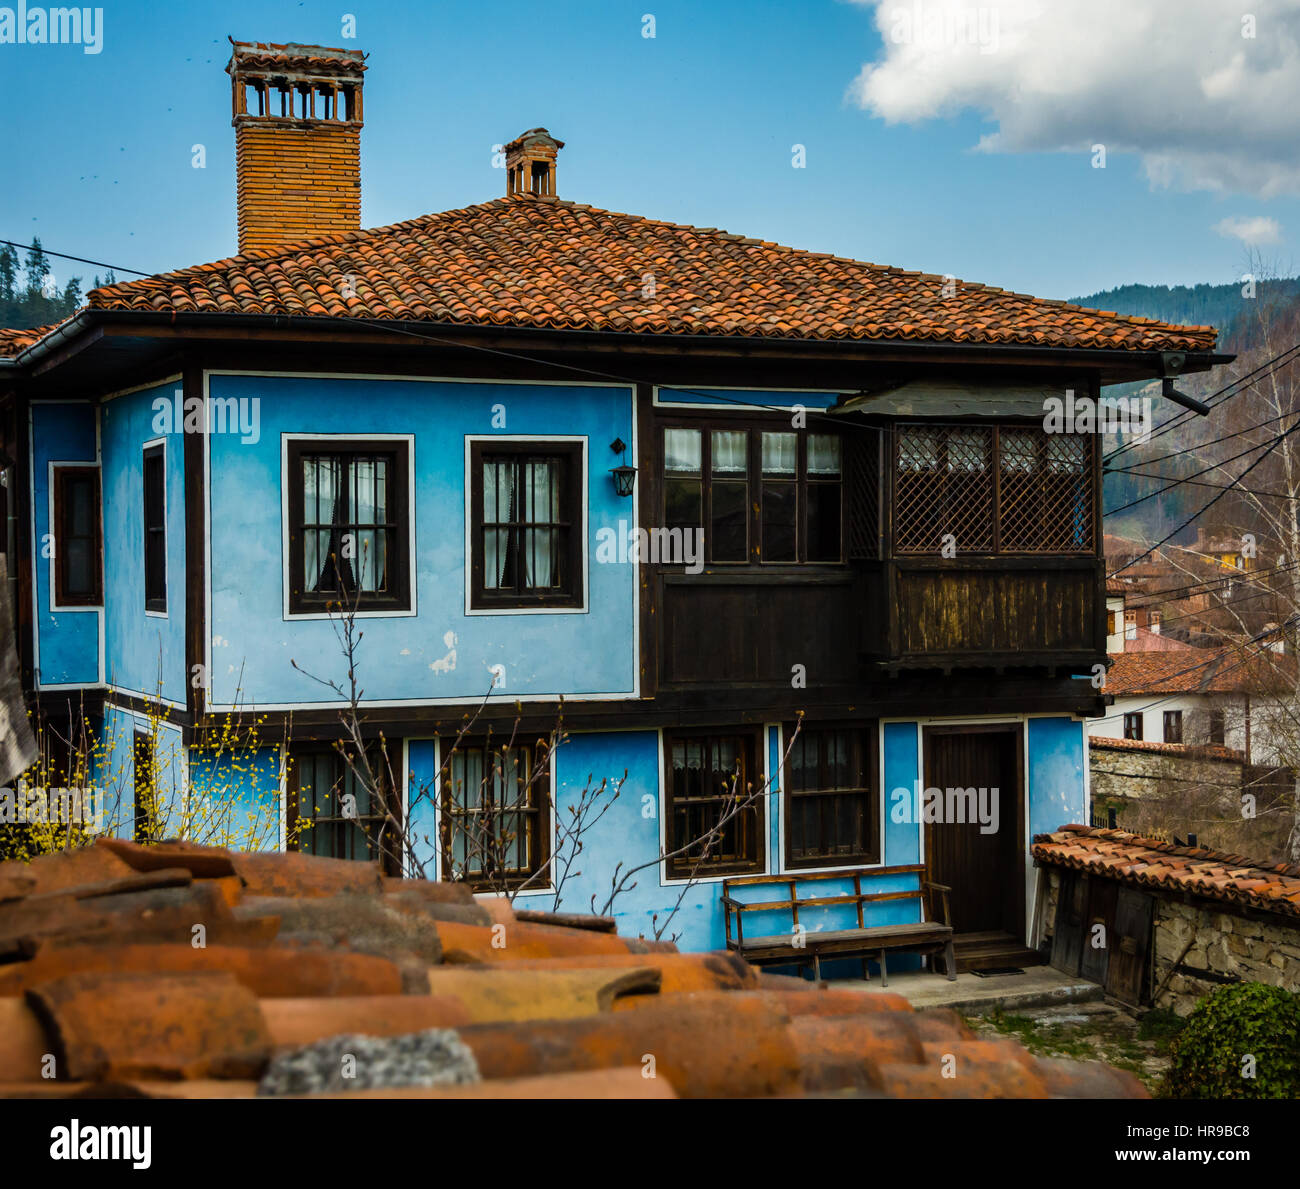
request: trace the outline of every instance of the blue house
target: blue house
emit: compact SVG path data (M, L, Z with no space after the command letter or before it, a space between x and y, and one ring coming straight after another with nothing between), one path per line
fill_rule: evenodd
M946 884L958 940L988 961L1031 960L1036 904L1029 839L1087 817L1086 718L1103 713L1106 634L1098 437L1087 424L1047 416L1100 401L1105 385L1203 371L1221 362L1212 328L1174 326L595 208L558 196L561 141L536 128L503 147L504 196L374 230L359 229L363 56L350 50L235 43L230 64L238 167L239 255L91 292L83 309L55 328L0 332L0 437L15 516L7 550L16 576L20 660L32 704L49 723L91 720L118 832L165 833L384 861L389 870L512 889L520 906L611 911L626 934L678 936L684 949L724 944L723 880L754 875L876 893ZM915 920L917 899L873 901L869 923ZM810 931L837 924L831 907L803 918Z

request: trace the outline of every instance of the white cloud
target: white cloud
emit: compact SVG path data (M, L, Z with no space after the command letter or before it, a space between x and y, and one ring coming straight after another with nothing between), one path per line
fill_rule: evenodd
M1213 228L1220 235L1240 240L1250 246L1278 243L1280 239L1280 226L1277 220L1263 216L1230 216L1219 221Z
M982 151L1016 152L1070 151L1088 154L1093 144L1104 144L1109 153L1138 152L1152 186L1251 194L1263 198L1300 192L1300 0L1250 0L1249 15L1222 0L1007 0L983 5L972 0L850 0L871 11L884 43L879 59L866 64L849 88L849 99L889 123L917 123L975 109L997 126L978 143Z

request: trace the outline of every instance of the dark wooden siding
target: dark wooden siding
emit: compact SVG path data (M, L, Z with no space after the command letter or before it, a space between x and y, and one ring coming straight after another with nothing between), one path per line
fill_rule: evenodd
M898 562L893 566L894 588L892 603L896 617L896 647L888 650L900 659L986 656L1020 654L1050 663L1053 657L1104 652L1104 639L1098 638L1101 577L1096 559L1073 561L955 559L947 564L935 562Z
M667 575L663 581L660 681L662 685L754 683L792 688L792 665L804 665L808 686L852 683L859 678L859 631L864 611L854 593L856 584L851 574L831 575L756 573L713 573L699 576Z

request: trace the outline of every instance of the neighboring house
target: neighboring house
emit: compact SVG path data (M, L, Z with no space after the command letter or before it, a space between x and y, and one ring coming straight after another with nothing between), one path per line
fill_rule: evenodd
M92 291L84 309L56 328L0 334L0 421L18 495L21 658L26 689L48 715L82 699L134 771L158 767L176 802L194 788L203 725L253 706L268 738L284 732L295 767L285 779L279 746L238 779L274 805L285 838L294 812L315 821L311 846L345 856L376 853L362 831L325 803L348 786L335 753L341 698L294 666L346 683L331 601L359 600L364 728L401 757L394 805L437 777L449 740L483 702L454 778L503 763L501 740L520 724L511 770L528 773L541 762L531 742L555 728L561 698L567 740L548 762L541 794L510 816L478 807L479 826L508 835L512 879L540 870L588 779L628 777L620 797L589 837L563 906L581 910L607 889L615 865L651 864L614 907L624 933L648 932L681 900L673 930L692 949L723 944L719 881L729 875L863 871L862 890L908 890L923 876L951 886L956 928L1024 945L1035 909L1029 840L1088 814L1086 721L1108 709L1087 676L1107 659L1098 437L1044 431L1046 399L1221 364L1212 327L1176 327L561 200L560 141L535 128L504 147L504 196L373 230L358 229L363 60L353 51L236 43L232 59L241 256ZM655 863L715 819L734 775L770 789L696 870L688 859ZM446 876L468 829L466 808L447 801L409 821L421 857ZM980 789L997 820L918 820L914 798L925 788ZM906 920L916 901L877 902L872 924ZM172 745L162 765L145 726L157 714ZM640 530L656 530L650 557L630 548ZM784 772L780 761L800 714L802 732Z
M1286 729L1285 707L1293 702L1286 691L1294 686L1295 658L1262 652L1256 644L1241 650L1230 648L1198 649L1176 652L1125 652L1112 656L1104 690L1115 699L1102 718L1089 722L1089 736L1156 743L1225 746L1241 753L1246 764L1295 762L1295 733Z
M1181 845L1128 832L1075 825L1034 839L1033 856L1048 886L1040 925L1043 939L1050 942L1052 965L1070 975L1082 975L1104 986L1109 994L1135 1007L1154 1006L1188 1015L1201 997L1223 984L1249 980L1300 992L1300 867L1270 858L1250 859L1240 853ZM1111 943L1099 947L1089 943L1100 924Z

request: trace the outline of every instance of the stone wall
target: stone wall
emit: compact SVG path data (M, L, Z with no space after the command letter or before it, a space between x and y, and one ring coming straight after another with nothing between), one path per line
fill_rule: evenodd
M1175 964L1230 980L1264 983L1300 993L1300 920L1290 923L1281 918L1247 917L1218 906L1189 904L1152 892L1155 900L1153 970L1147 984L1152 992L1159 988ZM1186 1017L1201 998L1223 984L1221 980L1174 972L1153 1005ZM1061 884L1059 869L1046 870L1046 894L1041 922L1049 954ZM1192 946L1182 955L1190 938Z
M1176 902L1157 895L1155 919L1155 959L1154 986L1158 988L1191 938L1193 943L1181 961L1182 966L1245 981L1259 982L1300 992L1300 921L1293 925L1261 919L1251 919L1228 912ZM1174 972L1155 1006L1174 1010L1180 1017L1189 1014L1200 997L1215 989L1219 982Z

